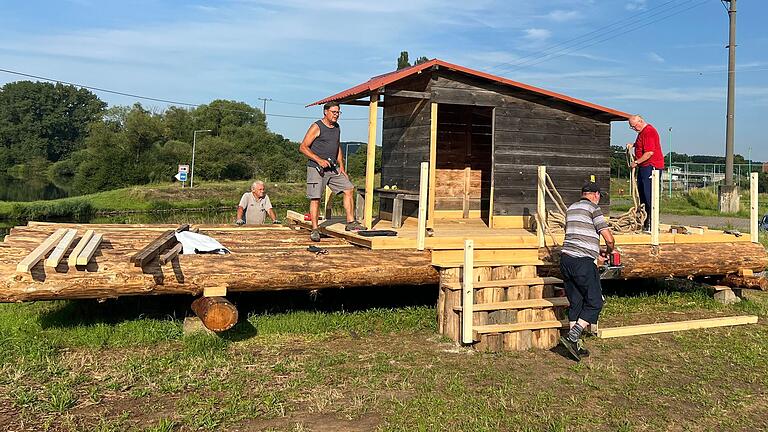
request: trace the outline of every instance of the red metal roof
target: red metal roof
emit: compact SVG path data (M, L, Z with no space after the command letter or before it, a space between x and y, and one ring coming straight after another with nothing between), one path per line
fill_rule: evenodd
M418 73L434 66L438 66L457 71L470 75L555 98L570 103L586 107L616 116L625 119L629 118L630 114L588 102L565 95L515 81L450 63L437 59L433 59L424 63L374 77L366 82L310 104L306 107L323 104L327 102L354 99L368 95L373 91L404 78Z

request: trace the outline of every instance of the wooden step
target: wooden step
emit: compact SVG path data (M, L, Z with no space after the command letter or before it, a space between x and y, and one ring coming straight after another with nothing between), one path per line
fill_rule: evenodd
M473 258L477 267L477 262L489 261L492 262L531 262L539 260L539 253L537 247L532 249L475 249ZM464 249L431 250L433 263L438 262L464 263Z
M550 266L554 264L536 259L537 260L509 258L508 259L488 260L474 260L474 267L485 267L508 266ZM433 257L431 265L442 268L454 268L463 267L463 260L459 261L453 260L437 260Z
M473 282L473 288L478 289L496 287L527 286L538 285L545 285L560 284L564 283L561 279L553 277L538 277L536 278L530 278L510 279L487 281ZM462 290L462 282L451 282L443 284L443 287L450 290Z
M498 302L474 304L473 307L473 312L518 309L543 308L561 306L570 306L567 297L552 297L554 298L530 299ZM462 311L462 306L454 307L454 311Z
M536 330L554 328L560 328L567 327L569 324L567 320L564 321L550 320L548 321L529 322L506 324L497 324L477 326L473 326L473 333L480 334L514 332L526 330Z

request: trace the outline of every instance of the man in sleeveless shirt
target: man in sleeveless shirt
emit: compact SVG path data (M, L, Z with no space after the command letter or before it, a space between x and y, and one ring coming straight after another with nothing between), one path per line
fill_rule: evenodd
M346 215L346 230L352 232L367 229L355 220L353 212L353 194L354 186L350 181L345 169L343 155L340 144L340 128L337 121L341 112L338 102L329 102L323 106L323 118L313 123L307 132L300 146L300 151L308 158L307 167L307 196L310 200L310 214L312 229L310 236L311 241L320 242L320 233L318 229L318 218L321 198L327 185L335 195L343 194L343 203Z
M589 355L588 351L582 346L581 335L584 329L591 324L596 324L603 305L602 290L597 265L604 263L607 256L613 249L615 245L614 239L608 224L598 204L600 200L601 192L597 184L593 182L586 182L582 188L582 196L580 200L568 207L566 214L565 236L561 252L560 268L568 300L570 304L568 314L570 329L560 340L575 360L579 361L581 357ZM606 251L600 252L600 240L601 235L606 242Z

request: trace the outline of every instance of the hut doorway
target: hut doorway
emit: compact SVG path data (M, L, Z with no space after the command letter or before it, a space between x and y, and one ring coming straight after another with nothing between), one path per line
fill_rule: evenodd
M438 112L435 175L435 209L437 218L480 218L489 226L491 194L493 135L493 107L446 104L438 104Z

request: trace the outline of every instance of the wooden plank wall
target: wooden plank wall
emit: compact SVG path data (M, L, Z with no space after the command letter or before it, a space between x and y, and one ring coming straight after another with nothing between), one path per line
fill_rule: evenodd
M593 174L603 190L609 193L610 180L610 123L599 114L580 108L576 108L554 99L489 83L451 71L441 70L430 87L434 100L441 104L447 103L486 106L496 106L495 131L495 169L494 215L524 215L536 213L536 170L538 165L545 165L567 205L579 198L581 185ZM605 193L601 202L604 207L609 205L609 194Z

